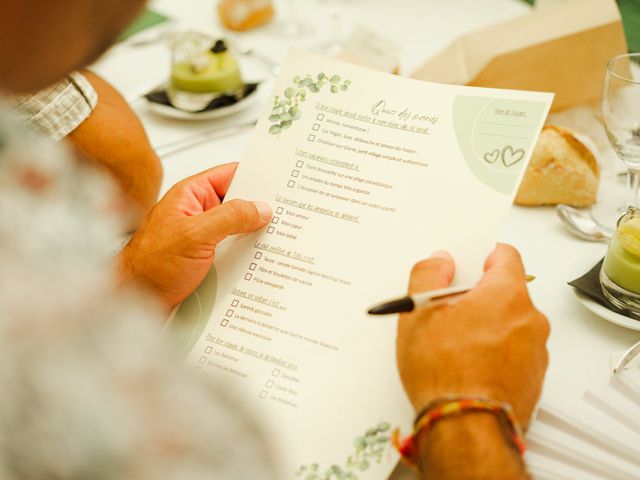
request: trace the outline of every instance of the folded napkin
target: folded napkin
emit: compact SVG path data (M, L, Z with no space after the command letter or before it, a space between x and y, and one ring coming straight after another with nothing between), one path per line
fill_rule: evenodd
M202 113L233 105L239 102L254 93L258 87L258 83L249 83L244 85L243 89L236 93L232 94L226 94L219 96L214 99L203 109L195 113ZM166 88L163 88L152 91L144 96L150 102L172 107L178 108L171 104Z
M635 319L628 310L618 308L610 303L603 294L599 278L600 271L604 260L603 258L592 268L582 276L567 283L581 293L589 297L601 305L613 312Z
M118 41L123 41L128 39L140 32L156 26L169 20L168 17L155 11L148 9L146 9L139 17L122 32L118 38Z

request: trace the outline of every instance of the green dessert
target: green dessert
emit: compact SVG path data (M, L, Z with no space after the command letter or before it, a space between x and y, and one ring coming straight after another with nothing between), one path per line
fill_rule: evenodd
M242 88L243 84L238 63L222 40L218 40L212 48L199 54L188 60L174 63L172 67L171 78L171 85L173 89L185 92L207 94L232 92Z
M603 268L605 273L610 280L620 287L626 290L640 295L640 218L633 218L619 225L612 239L604 261Z

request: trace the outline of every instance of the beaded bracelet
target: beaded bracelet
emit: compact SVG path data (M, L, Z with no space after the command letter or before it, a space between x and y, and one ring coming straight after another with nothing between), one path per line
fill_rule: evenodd
M509 430L509 436L520 455L524 454L526 449L523 439L522 431L513 411L513 407L509 404L482 397L460 397L450 396L432 402L417 415L412 435L400 440L398 428L393 432L392 443L407 465L417 468L419 453L419 436L430 431L436 421L446 417L471 412L486 412L494 414L505 420Z

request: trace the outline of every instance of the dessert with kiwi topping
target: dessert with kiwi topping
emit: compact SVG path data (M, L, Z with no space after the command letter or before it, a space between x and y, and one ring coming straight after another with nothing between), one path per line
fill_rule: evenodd
M223 40L217 40L212 47L193 54L185 58L181 58L174 62L172 66L169 93L170 101L178 108L189 111L199 111L206 107L208 103L219 95L234 94L243 89L244 85L239 66L237 61Z

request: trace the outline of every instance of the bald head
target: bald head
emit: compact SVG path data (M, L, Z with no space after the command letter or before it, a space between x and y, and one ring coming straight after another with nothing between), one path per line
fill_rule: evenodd
M146 0L0 0L0 90L10 93L32 91L51 84L70 72L85 66L97 59L141 10Z

